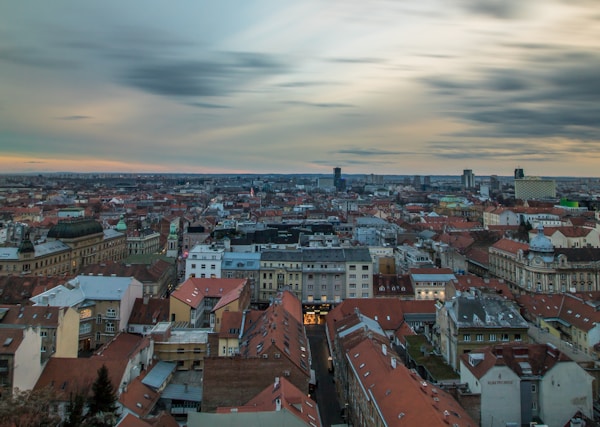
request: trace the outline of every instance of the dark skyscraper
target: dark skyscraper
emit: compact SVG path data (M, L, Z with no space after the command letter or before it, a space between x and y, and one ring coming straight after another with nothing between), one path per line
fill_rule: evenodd
M524 177L524 170L521 168L519 167L515 169L514 174L514 178L517 179L523 179Z
M343 191L345 188L345 181L342 179L341 174L341 168L336 166L333 170L333 175L334 185L337 191Z

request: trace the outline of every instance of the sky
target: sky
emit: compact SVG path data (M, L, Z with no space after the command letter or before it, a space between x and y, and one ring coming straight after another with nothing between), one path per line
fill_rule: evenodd
M332 173L332 167L342 167L342 174L457 175L470 168L477 175L511 175L517 166L532 176L599 176L600 154L600 9L596 0L265 0L173 1L139 0L90 2L59 0L37 2L0 0L0 173L93 172L152 173Z

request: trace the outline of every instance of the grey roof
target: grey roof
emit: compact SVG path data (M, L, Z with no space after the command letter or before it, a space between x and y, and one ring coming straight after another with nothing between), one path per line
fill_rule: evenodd
M457 279L454 274L449 274L445 273L441 274L420 274L411 274L411 276L415 282L449 282Z
M340 248L320 249L322 248L306 248L302 250L302 260L305 262L345 262L346 260L344 250Z
M167 381L175 370L177 364L169 362L159 361L147 375L142 379L142 383L154 389L158 389L162 387Z
M497 298L470 296L459 296L447 303L449 308L448 312L451 317L460 328L476 327L497 328L528 328L528 323L520 314L516 308L511 302Z
M129 277L95 276L89 276L81 275L67 282L67 286L61 285L35 296L30 299L36 305L66 306L72 307L86 300L99 301L97 300L114 301L121 300L121 297L133 282L139 282L135 278Z
M203 389L199 386L190 386L182 384L168 384L165 388L161 393L161 398L166 399L186 401L201 402L202 398Z
M375 217L360 217L356 218L356 227L375 226L387 225L391 224L387 221L381 218Z
M114 229L108 228L109 229L104 229L104 238L107 239L119 237L124 236L124 233L118 231Z
M0 247L0 260L18 260L18 248L16 247Z
M259 270L260 266L261 254L257 252L255 253L226 252L225 252L223 258L222 268L226 270Z
M261 261L279 261L298 262L302 262L302 252L294 250L288 250L290 251L282 250L277 250L273 251L263 251L261 254Z
M368 247L358 247L354 248L345 248L343 249L345 256L347 262L372 262L371 254Z
M62 241L57 240L55 241L49 241L41 244L35 245L35 256L43 256L64 251L67 251L71 249L68 245L64 244Z
M342 338L349 334L353 332L361 329L365 327L369 330L377 333L383 336L387 336L378 322L358 312L358 322L342 330L337 331L338 335Z

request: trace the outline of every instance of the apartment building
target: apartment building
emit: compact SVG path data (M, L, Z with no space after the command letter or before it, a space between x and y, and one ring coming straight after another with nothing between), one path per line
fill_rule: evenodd
M563 427L580 415L593 418L593 405L592 384L595 379L581 367L551 344L534 344L512 343L478 349L460 356L461 383L467 384L470 392L480 395L480 426L491 427L501 425L529 425L535 421L549 427Z
M436 322L433 339L440 352L449 365L457 371L460 367L460 356L464 354L486 346L507 342L528 343L529 339L528 331L529 325L512 302L499 298L484 296L475 291L475 294L467 295L458 295L449 301L437 303Z

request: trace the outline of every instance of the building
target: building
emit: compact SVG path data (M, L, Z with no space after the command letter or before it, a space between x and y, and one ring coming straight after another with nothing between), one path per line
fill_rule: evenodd
M471 392L480 395L480 426L485 427L516 425L517 426L541 423L550 427L562 427L568 425L581 425L572 423L578 413L593 418L592 376L576 363L550 344L531 344L514 343L481 348L460 356L461 383L467 384Z
M434 341L440 352L449 365L457 371L460 367L460 356L464 354L486 346L502 343L514 342L525 343L529 342L528 330L529 324L521 315L513 303L503 299L494 297L482 296L479 292L469 295L458 295L448 301L438 304Z
M260 264L261 254L254 252L245 252L241 253L235 252L225 252L223 255L221 277L233 279L248 279L249 281L253 301L258 301L260 298Z
M156 324L150 332L150 336L154 342L154 354L158 360L165 362L170 362L175 364L177 370L204 370L204 359L208 353L208 338L213 329L201 328L173 328L171 322L161 322Z
M63 284L30 298L34 305L39 306L70 307L76 310L79 316L79 328L78 347L79 351L86 351L93 350L110 341L121 331L127 330L127 326L136 298L143 298L143 287L141 282L131 277L87 276L81 275Z
M258 293L258 301L265 303L272 301L278 293L285 289L289 290L299 299L303 298L303 250L266 250L261 253L260 260L260 269L259 273L260 281Z
M386 344L365 337L345 353L345 361L348 374L348 382L344 386L348 389L346 406L348 422L357 427L386 426L439 426L474 427L478 425L450 394L423 379L401 363L397 355Z
M526 200L551 199L556 198L556 184L554 180L548 179L544 179L537 177L525 177L514 180L515 194L515 199Z
M222 263L225 251L224 247L221 247L213 244L211 245L197 245L191 250L190 250L185 262L185 278L187 279L191 277L204 278L220 278L222 273Z
M71 307L9 305L0 305L0 327L6 327L39 329L39 334L41 338L40 347L41 363L45 363L50 357L77 357L78 349L79 313Z
M416 300L421 300L425 299L432 300L445 300L445 290L446 286L456 279L452 269L446 268L411 268L409 271L410 280L414 291Z
M489 271L492 276L505 280L515 293L531 293L590 292L600 290L600 248L555 248L549 238L545 236L543 227L538 227L537 235L531 239L529 244L506 239L501 239L489 248Z
M9 328L0 328L0 340L3 344L0 348L0 391L12 393L15 389L22 390L31 390L34 386L42 372L43 367L41 353L41 338L39 329L31 327L11 327Z
M216 327L220 321L219 316L227 306L235 311L243 311L249 307L251 296L251 290L247 279L198 278L190 277L170 294L170 314L172 322L183 322L192 328Z
M461 178L461 183L462 187L466 189L470 189L475 187L475 176L472 170L468 169L464 169Z
M161 249L160 244L160 233L157 232L147 227L146 229L134 231L127 234L127 243L128 255L141 255L154 254L160 252Z
M238 406L243 405L267 387L273 387L273 377L284 377L304 394L308 393L309 389L311 356L309 344L303 325L302 304L290 291L283 291L265 311L247 313L238 327L241 332L239 349L225 356L219 348L219 354L205 359L202 411L213 412L220 406Z
M0 247L0 275L15 275L22 274L45 275L64 275L77 274L83 266L106 261L119 261L127 257L127 250L126 235L111 229L103 229L102 225L92 219L82 218L76 218L60 221L49 230L46 241L38 244L30 241L29 233L25 233L19 246Z
M521 306L526 318L547 333L565 342L575 350L597 359L599 355L597 345L600 341L600 312L595 302L585 300L575 295L568 293L560 294L538 294L522 295L517 298L517 302Z

